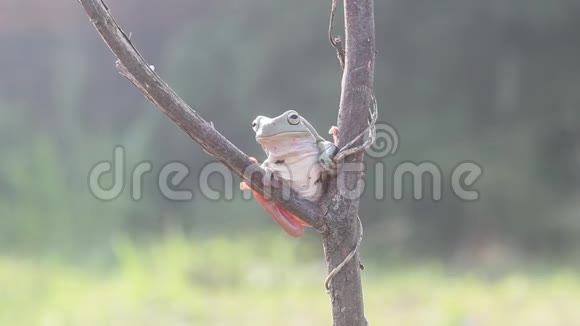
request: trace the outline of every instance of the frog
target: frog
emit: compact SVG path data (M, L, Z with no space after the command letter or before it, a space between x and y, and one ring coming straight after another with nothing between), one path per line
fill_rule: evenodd
M334 142L328 141L321 136L310 123L295 110L289 110L276 117L272 118L264 116L257 116L252 123L256 141L261 145L267 157L261 165L268 175L282 180L302 198L312 201L317 201L324 192L325 181L328 177L336 174L337 165L333 158L338 150L336 145L337 127L332 127L329 132L333 137ZM263 196L256 191L252 191L254 196L260 205L271 215L274 220L285 232L294 237L300 237L304 232L304 226L310 226L301 219L270 199ZM240 190L251 189L246 182L240 182ZM250 157L253 162L258 163L257 159Z

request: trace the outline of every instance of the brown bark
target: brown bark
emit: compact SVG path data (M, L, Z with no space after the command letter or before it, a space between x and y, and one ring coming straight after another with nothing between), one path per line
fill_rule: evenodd
M79 0L90 19L105 42L117 58L117 66L121 74L128 78L143 94L208 153L229 168L232 172L241 177L255 190L262 194L266 192L277 202L287 209L301 217L320 232L325 231L325 224L319 207L313 203L298 197L295 193L291 192L290 197L282 191L282 188L268 188L264 183L262 178L264 171L246 155L222 135L209 123L200 116L179 97L159 76L146 62L133 45L127 36L114 20L103 0Z
M353 173L344 168L340 169L336 179L330 184L328 195L322 202L329 205L321 210L320 205L300 198L293 192L288 200L281 189L274 188L269 191L262 179L264 171L186 104L151 68L134 47L129 39L116 23L102 0L79 0L98 32L117 58L117 65L121 73L126 77L153 103L207 152L243 179L255 190L263 194L268 193L272 199L300 217L322 234L326 259L329 271L339 265L355 246L360 231L357 220L359 200L357 196L350 198L351 193L342 188L353 189L361 179L362 172ZM338 145L342 146L362 132L367 127L368 108L371 103L374 69L374 20L372 0L344 0L346 39L346 51L338 123L339 130ZM330 292L333 306L334 326L361 326L367 324L364 315L358 253L332 280ZM362 163L363 152L345 158L343 167ZM250 175L247 171L257 171Z
M344 0L345 32L346 57L343 73L338 124L339 135L338 145L339 149L367 128L368 109L371 105L374 74L375 53L373 0ZM327 216L328 232L322 235L328 269L330 271L339 264L355 246L360 232L357 219L360 194L355 190L362 176L363 151L345 158L343 169L338 172L337 183L331 185L328 200L330 204ZM363 297L361 283L359 253L334 277L331 287L334 326L368 325L364 316ZM346 171L345 166L352 167L348 170L358 170L358 172Z

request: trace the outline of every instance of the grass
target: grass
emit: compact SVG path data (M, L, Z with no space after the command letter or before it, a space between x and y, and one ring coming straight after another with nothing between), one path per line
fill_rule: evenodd
M35 260L18 257L0 257L0 325L100 325L138 326L157 325L330 325L330 302L323 288L325 269L303 245L285 237L263 237L258 239L222 238L195 241L176 236L154 245L138 245L126 240L116 241L112 246L116 259L115 267L107 269L76 265L52 259ZM367 258L367 267L363 275L366 314L372 325L567 325L580 324L580 278L573 271L560 270L543 276L515 273L492 280L469 274L450 275L433 266L418 266L394 269L375 264Z

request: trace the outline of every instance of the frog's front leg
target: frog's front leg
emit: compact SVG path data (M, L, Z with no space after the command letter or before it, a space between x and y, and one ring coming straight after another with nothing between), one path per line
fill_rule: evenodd
M319 161L322 168L326 171L331 174L336 174L336 164L333 159L337 151L336 143L337 141L337 136L338 128L334 126L328 132L333 135L334 143L327 141L320 141L317 143L320 152Z
M259 193L251 189L247 183L241 181L240 186L240 190L252 190L253 194L258 202L272 217L276 223L280 225L280 227L290 235L294 237L300 237L304 232L303 225L309 225L270 199L267 199ZM257 163L256 158L250 157L251 160Z

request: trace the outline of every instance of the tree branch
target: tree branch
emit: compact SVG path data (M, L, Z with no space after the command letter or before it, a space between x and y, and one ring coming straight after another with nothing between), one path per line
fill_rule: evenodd
M154 72L139 53L111 15L108 8L102 0L78 0L85 10L90 19L105 42L117 58L117 65L121 73L126 77L161 111L166 115L184 131L208 153L222 163L234 173L239 176L255 190L262 194L270 195L273 200L301 218L322 233L326 231L326 224L321 211L317 204L301 198L291 191L289 196L280 188L270 188L264 184L264 171L246 155L229 141L193 110Z
M372 104L374 76L375 51L374 12L373 0L343 0L344 6L346 58L344 62L338 123L338 147L341 148L362 133L367 126L369 108ZM353 251L360 236L358 225L359 195L354 196L345 194L344 191L350 191L357 188L362 176L363 151L345 157L342 168L338 173L336 183L330 185L328 196L329 209L327 219L329 233L323 235L323 242L328 271L331 271L342 263L347 255ZM357 251L354 256L331 281L331 291L334 326L363 326L367 324L364 314L359 255ZM353 167L358 165L361 169L357 172L349 172L346 166ZM353 145L360 145L364 142L362 138Z
M346 156L336 179L331 182L321 210L318 204L300 198L291 190L289 200L284 200L287 195L283 189L270 189L263 181L264 171L195 112L155 73L138 52L110 14L108 9L102 0L78 0L84 8L98 32L117 58L117 67L142 93L207 152L244 180L255 190L262 194L269 195L277 202L309 223L321 233L329 272L345 261L342 268L338 268L330 282L334 326L363 326L367 324L364 314L358 252L354 249L360 236L358 225L359 196L352 197L342 191L355 189L361 179L362 171L352 173L343 168L350 164L362 164L363 152ZM336 49L341 65L344 63L338 124L338 146L343 147L365 130L373 91L374 66L375 56L373 0L344 0L345 35L346 51L342 51L342 45L332 35L332 25L337 0L333 0L329 28L329 40ZM354 258L349 261L344 260L354 250ZM362 137L354 146L360 145L363 141ZM342 185L342 190L336 186Z

